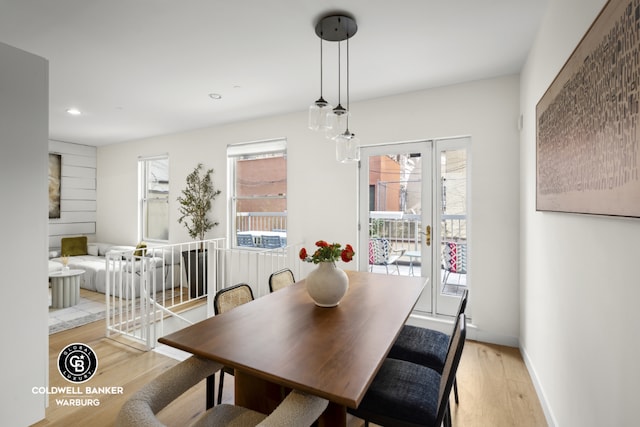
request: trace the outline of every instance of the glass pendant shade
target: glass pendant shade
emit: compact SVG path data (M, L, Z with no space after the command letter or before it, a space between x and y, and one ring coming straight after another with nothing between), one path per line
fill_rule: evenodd
M348 129L345 132L334 138L336 145L336 160L343 163L347 163L358 162L360 159L359 147L360 143L359 139L352 133Z
M326 137L329 139L333 139L345 132L347 129L347 125L350 113L340 105L329 112L326 117Z
M331 111L333 107L326 101L321 97L316 101L309 107L308 118L308 125L309 129L316 131L321 130L326 130L327 126L327 113Z

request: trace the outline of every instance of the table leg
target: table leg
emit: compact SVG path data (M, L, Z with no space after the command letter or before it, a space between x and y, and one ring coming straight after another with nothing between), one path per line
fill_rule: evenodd
M346 415L347 417L346 407L332 402L328 402L330 403L318 420L318 427L346 427Z
M60 281L56 278L51 278L51 282L52 304L52 308L62 308L62 287Z
M281 386L273 383L236 370L234 374L234 379L235 383L234 394L235 404L267 414L271 413L278 405L282 401Z
M235 380L235 404L267 414L271 413L283 399L282 388L280 385L270 382L236 370L234 376ZM328 406L318 420L318 427L346 427L346 407L330 402Z

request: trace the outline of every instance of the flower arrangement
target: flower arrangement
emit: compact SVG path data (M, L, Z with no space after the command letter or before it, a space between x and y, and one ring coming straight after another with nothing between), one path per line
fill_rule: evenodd
M334 262L341 259L344 262L349 262L352 260L355 253L351 245L347 243L343 250L340 243L334 243L330 244L323 240L319 240L315 244L317 248L311 257L308 254L306 248L302 248L299 253L299 256L302 261L309 262L316 264L323 262Z

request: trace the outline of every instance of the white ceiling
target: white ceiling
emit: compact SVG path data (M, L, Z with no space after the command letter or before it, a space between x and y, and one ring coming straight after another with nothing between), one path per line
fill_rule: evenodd
M50 95L50 139L93 145L108 144L306 109L319 95L319 40L314 31L315 21L330 11L346 11L356 18L359 32L350 40L350 90L352 102L461 82L517 73L521 69L549 0L355 0L339 1L313 0L0 0L0 41L49 59ZM325 98L336 104L337 43L325 43ZM81 116L69 116L65 111L72 106L84 112ZM207 94L217 92L223 97L215 102Z

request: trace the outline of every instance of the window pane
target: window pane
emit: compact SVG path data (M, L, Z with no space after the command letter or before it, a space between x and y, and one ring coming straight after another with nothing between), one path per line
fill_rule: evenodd
M467 186L467 154L466 150L448 150L441 152L441 168L440 187L442 202L442 216L443 220L442 233L443 240L462 240L466 239Z
M287 213L287 203L286 196L287 192L286 157L285 152L264 154L255 154L255 150L248 155L242 156L235 153L233 165L235 181L233 199L233 206L235 217L235 226L233 231L241 236L232 235L233 246L277 247L286 245Z
M168 204L169 190L169 158L156 158L141 160L142 176L142 197L141 204L142 208L141 217L142 240L168 240L169 208Z
M168 210L168 202L166 198L164 199L147 199L147 205L145 223L146 224L145 235L145 239L156 240L168 240L168 217L169 219Z

